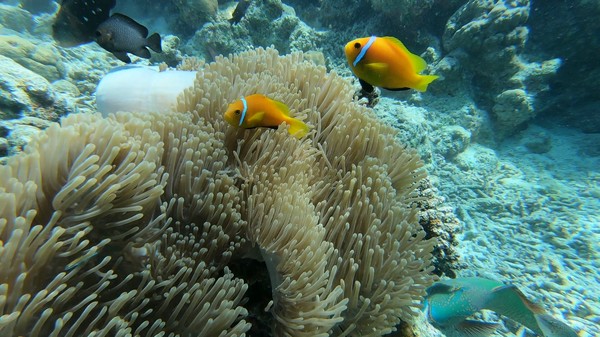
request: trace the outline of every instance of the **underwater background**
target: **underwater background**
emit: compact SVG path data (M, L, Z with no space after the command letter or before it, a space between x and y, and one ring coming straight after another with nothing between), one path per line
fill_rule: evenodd
M441 220L435 231L441 243L436 247L435 273L443 278L480 276L516 285L528 298L540 304L551 314L578 331L578 336L600 336L600 93L600 63L597 56L600 49L600 0L497 0L252 0L237 20L230 20L239 2L210 0L119 1L111 11L125 14L162 37L162 53L152 52L149 59L131 56L133 64L176 68L182 64L202 65L228 55L271 46L283 55L302 51L305 58L351 81L353 92L361 90L346 61L343 46L350 40L371 35L396 37L429 64L426 73L439 76L425 92L377 90L380 95L373 109L380 121L398 130L397 141L417 150L428 173L428 184L423 193L431 195L428 217ZM0 156L3 164L20 153L35 136L66 115L97 112L95 91L101 79L112 69L125 64L94 42L66 48L54 41L52 29L60 7L56 2L40 0L20 1L2 0L0 7ZM503 322L493 336L534 336L520 325L487 312L478 318ZM419 336L443 336L423 319L415 329ZM0 246L12 233L0 233ZM122 91L120 96L136 95L136 91ZM0 304L0 330L5 313ZM248 336L261 335L255 331Z

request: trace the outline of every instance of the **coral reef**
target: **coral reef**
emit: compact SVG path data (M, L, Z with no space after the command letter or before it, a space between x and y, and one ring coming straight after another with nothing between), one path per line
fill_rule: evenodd
M36 14L44 12L50 12L55 10L55 2L51 0L21 0L21 6L26 10L32 13Z
M34 72L50 81L54 81L62 78L66 75L66 70L61 57L57 49L51 43L34 43L27 39L16 35L0 35L0 54L4 56L12 59L26 68Z
M259 46L266 47L272 46L281 52L301 51L305 52L317 50L323 35L305 24L296 16L292 8L283 4L280 0L269 0L265 1L253 1L250 5L240 22L235 24L228 21L229 17L220 17L215 21L206 24L196 32L184 48L187 54L202 57L211 60L216 56L240 52Z
M374 10L380 11L390 16L398 16L401 22L404 16L411 17L417 16L430 9L436 0L370 0L370 3Z
M0 156L16 153L28 142L32 135L48 125L49 121L53 121L73 110L73 106L68 99L69 95L59 91L60 85L54 86L43 77L29 70L7 57L0 55L0 101L0 127L4 130L0 135L0 142L4 148L0 152Z
M353 103L350 83L307 60L299 53L281 57L273 49L257 50L217 60L200 68L194 87L183 92L176 113L120 113L104 119L97 114L72 114L35 137L23 153L8 159L0 169L0 259L0 318L0 334L12 336L81 335L112 335L245 336L258 312L249 312L243 298L265 279L254 270L243 274L238 266L252 256L267 266L273 300L268 304L275 336L379 336L394 331L398 322L413 323L425 288L433 282L432 252L436 240L427 239L412 205L421 199L414 190L425 175L417 153L397 143L395 130L378 121L370 110ZM314 129L303 141L288 136L285 124L277 129L235 130L220 117L228 102L257 91L284 102Z
M517 128L533 118L538 111L536 105L540 104L535 97L549 89L548 84L550 79L557 71L561 63L557 58L541 62L529 61L524 49L529 32L525 25L530 13L530 0L508 1L472 0L463 5L448 21L443 37L443 48L450 54L446 57L459 59L464 70L472 71L474 84L477 88L477 99L482 106L493 112L496 124L496 131L501 138L514 133Z
M544 115L553 117L561 124L579 128L587 133L600 133L600 114L596 113L600 109L596 93L600 83L600 68L598 64L596 50L600 49L600 40L597 33L600 29L600 7L597 1L580 0L575 2L563 0L551 2L534 1L528 23L532 27L528 41L529 51L547 57L559 57L564 61L556 76L551 77L550 89L542 98L547 104L539 107Z
M218 0L172 0L173 5L178 9L179 13L177 21L185 26L185 31L194 31L200 27L206 22L215 17L218 7Z
M0 71L3 75L0 79L0 119L9 119L23 116L31 116L42 117L48 120L57 120L59 116L66 112L65 103L60 101L49 82L45 78L13 61L13 60L4 56L0 55Z
M32 30L34 26L34 20L31 14L27 11L16 6L12 6L0 3L0 34L7 34L6 30L9 29L15 32L21 33Z

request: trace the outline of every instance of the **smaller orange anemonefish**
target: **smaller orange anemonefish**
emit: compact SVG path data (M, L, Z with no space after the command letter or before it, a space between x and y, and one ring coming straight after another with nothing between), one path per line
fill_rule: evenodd
M426 62L419 56L411 53L399 40L393 37L380 37L372 36L363 38L356 39L346 44L345 49L346 57L352 71L359 79L363 88L369 92L373 91L373 86L380 87L389 90L406 90L410 88L415 89L422 92L426 91L428 85L439 77L434 75L420 75L419 72L423 71L427 66Z
M259 127L267 127L276 128L284 122L290 125L289 129L289 133L297 138L305 136L308 132L309 128L306 124L299 120L290 116L290 112L288 106L281 102L269 98L260 94L254 94L242 98L230 104L227 110L224 114L224 118L230 125L247 129Z

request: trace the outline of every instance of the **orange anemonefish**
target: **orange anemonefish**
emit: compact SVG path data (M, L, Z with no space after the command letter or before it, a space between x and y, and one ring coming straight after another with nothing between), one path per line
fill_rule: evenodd
M299 120L290 116L290 112L288 106L281 102L269 98L260 94L254 94L242 98L230 104L227 110L224 114L224 118L230 125L243 128L270 127L276 128L284 122L290 125L289 129L289 133L297 138L305 136L308 132L309 128L306 124Z
M428 84L438 78L438 76L432 75L420 75L418 73L424 70L427 66L426 62L420 57L412 53L405 47L401 41L393 37L380 37L373 36L356 39L346 44L345 49L347 60L353 72L359 79L364 88L368 91L373 91L365 88L365 84L372 86L380 87L389 90L405 90L412 88L421 91L426 91Z

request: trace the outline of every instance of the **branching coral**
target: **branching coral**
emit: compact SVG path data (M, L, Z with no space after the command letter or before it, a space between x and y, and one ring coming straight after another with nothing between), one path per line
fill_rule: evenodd
M394 130L378 121L371 111L352 102L352 87L340 77L306 60L301 53L280 57L276 51L261 49L217 60L199 69L195 85L181 94L177 111L170 114L143 114L121 113L105 118L84 114L69 116L40 135L21 155L10 158L0 173L0 335L123 336L244 336L251 328L247 297L256 275L237 272L233 266L251 256L265 262L271 279L272 301L269 306L274 336L380 336L393 330L400 321L412 322L425 288L433 282L431 259L434 242L426 239L413 208L407 206L416 201L414 189L425 175L416 152L396 143ZM220 116L229 102L252 93L262 93L288 104L293 112L314 129L305 139L290 138L285 129L233 130Z

